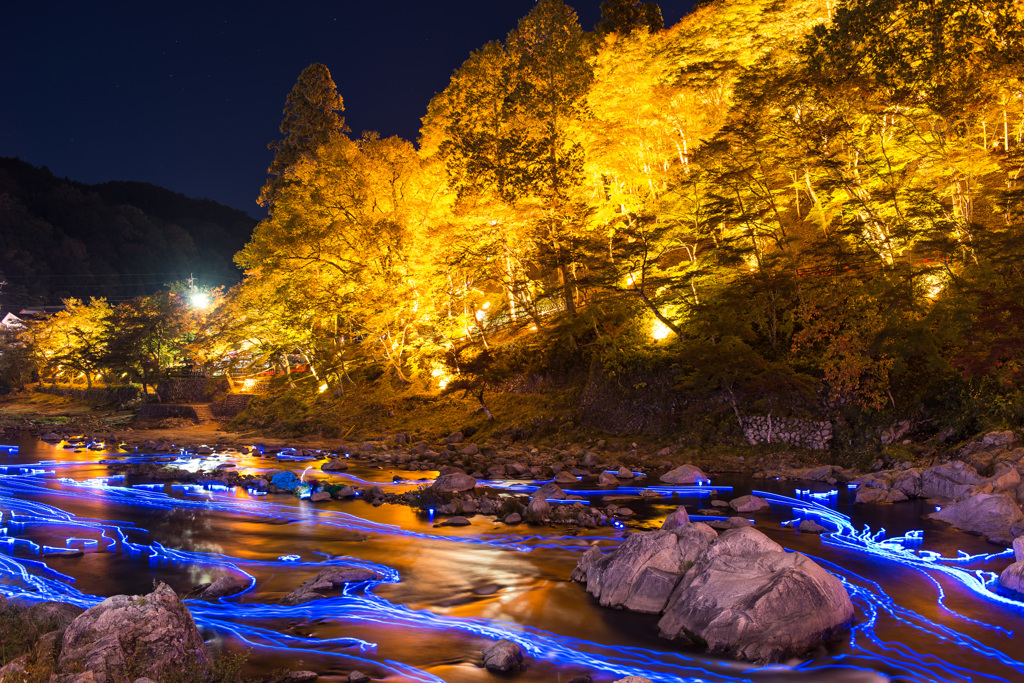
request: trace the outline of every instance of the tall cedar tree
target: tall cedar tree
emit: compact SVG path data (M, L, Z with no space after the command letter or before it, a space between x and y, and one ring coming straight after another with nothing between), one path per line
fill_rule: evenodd
M598 32L603 34L613 32L629 33L638 28L645 28L650 32L661 30L664 26L663 16L659 5L654 2L642 2L638 0L604 0L601 5L601 20L595 27Z
M327 67L319 63L314 63L304 69L287 97L280 130L285 136L282 140L271 142L267 147L275 152L275 156L268 170L269 179L262 189L258 200L260 205L270 209L278 198L284 185L288 183L287 172L305 156L315 155L318 148L333 141L336 137L349 131L341 114L344 110L343 101Z

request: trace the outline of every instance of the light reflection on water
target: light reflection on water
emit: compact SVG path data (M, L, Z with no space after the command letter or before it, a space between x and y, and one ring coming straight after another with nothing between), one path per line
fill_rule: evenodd
M521 636L539 644L551 642L552 659L534 657L518 681L563 680L584 672L613 681L616 653L639 647L652 652L630 655L657 680L696 677L703 680L808 681L872 681L882 674L905 674L904 680L1024 680L1021 668L988 657L982 646L1018 657L1013 639L991 625L1012 633L1024 624L1022 612L994 606L941 575L936 585L919 571L848 549L826 547L817 536L781 530L779 524L793 516L784 508L757 515L758 527L784 546L831 562L877 585L903 609L975 639L976 645L954 645L890 615L881 615L873 628L824 648L810 670L774 672L707 658L657 638L656 617L600 608L580 586L567 580L580 553L591 541L614 534L610 529L585 530L575 539L565 537L565 529L503 526L478 515L468 527L434 528L426 517L404 506L371 506L361 499L314 504L287 496L270 496L254 501L243 491L194 495L166 487L169 495L192 501L228 502L215 510L184 504L155 507L130 505L104 494L59 496L52 492L18 493L22 499L47 503L82 518L125 520L149 532L129 532L130 541L142 544L157 542L170 549L219 554L250 563L243 566L257 582L228 616L215 606L192 605L194 613L260 627L296 638L356 638L378 644L374 652L358 654L381 664L377 671L366 671L372 664L305 651L254 650L252 661L258 669L309 668L340 678L355 667L377 676L408 677L387 662L400 662L447 681L493 680L494 676L479 667L479 651L491 641L476 624L526 629ZM50 567L74 577L79 592L101 596L148 592L156 578L183 592L224 575L225 569L208 563L155 563L123 553L88 552L80 558L45 558ZM402 581L377 585L365 599L338 600L292 608L266 608L320 570L316 565L277 563L277 557L298 553L307 564L342 555L396 569ZM892 506L853 506L843 490L836 507L856 521L898 535L914 529L925 529L924 548L945 554L992 552L983 540L919 518L925 509L919 500ZM90 450L78 453L26 439L17 453L0 454L0 466L60 459L83 463L59 469L58 476L83 480L110 474L104 465L85 463L105 457ZM373 481L392 491L410 490L415 484L392 481L395 475L413 480L437 473L379 469L353 461L347 473L329 475L312 470L307 474L334 482ZM638 513L631 528L656 528L680 500L624 501ZM384 525L362 532L316 522L323 511L344 513L421 535L391 534ZM228 459L253 473L286 468L300 475L310 463L232 454ZM506 534L545 536L556 546L522 551L460 541L500 539ZM792 483L717 477L715 484L733 485L738 496L753 488L792 495ZM23 536L43 545L64 546L67 529L27 526ZM274 505L286 505L307 513L307 518L284 519L259 513ZM432 627L430 617L407 612L423 610L467 627ZM946 607L983 623L972 623L938 607L938 584L946 591ZM859 622L865 623L877 605L857 598ZM683 500L693 507L710 508L709 497ZM348 653L353 647L333 644L320 649ZM996 560L987 569L999 572L1009 560ZM376 612L381 622L357 616ZM891 650L887 642L902 644L903 651ZM208 634L221 639L224 628ZM977 678L953 669L978 672Z

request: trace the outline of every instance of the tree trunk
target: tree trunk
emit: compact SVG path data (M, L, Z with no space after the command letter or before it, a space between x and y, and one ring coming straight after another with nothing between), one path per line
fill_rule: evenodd
M283 367L285 372L286 377L290 388L294 389L296 386L293 380L290 368L290 362L286 354L282 354Z
M493 421L494 418L484 400L484 392L485 390L481 388L477 393L476 396L480 405L486 416L489 421Z
M567 269L565 263L560 263L558 268L562 282L563 295L566 312L573 316L576 312L572 283Z

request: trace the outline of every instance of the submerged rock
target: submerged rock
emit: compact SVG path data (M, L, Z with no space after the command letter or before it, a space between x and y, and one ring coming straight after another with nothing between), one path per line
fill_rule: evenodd
M800 531L806 533L820 534L828 531L828 529L815 521L810 519L805 519L800 522L798 529Z
M202 591L197 597L203 600L211 600L237 594L249 587L250 582L234 576L224 576L219 578Z
M360 567L339 567L325 569L293 591L285 596L282 600L282 604L289 605L295 605L326 597L319 591L328 591L340 588L345 584L366 581L379 581L385 578L375 571Z

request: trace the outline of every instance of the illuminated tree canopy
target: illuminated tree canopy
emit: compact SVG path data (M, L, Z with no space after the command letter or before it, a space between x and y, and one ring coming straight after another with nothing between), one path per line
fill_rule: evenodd
M348 370L425 387L472 364L474 377L508 376L509 359L529 348L537 368L580 362L610 374L659 363L678 378L680 391L716 391L736 411L766 407L773 390L797 398L808 412L896 413L940 395L979 395L971 387L1011 393L1022 366L1019 332L1024 254L1024 40L1019 3L1003 0L918 2L907 0L716 0L666 29L656 3L606 0L596 32L585 31L563 0L541 0L507 35L474 51L427 106L418 144L369 132L350 137L340 95L325 65L304 69L289 97L261 203L271 210L236 260L247 276L212 315L203 353L211 357L243 344L251 357L288 368L288 356L300 355L318 387L341 390L355 383Z

